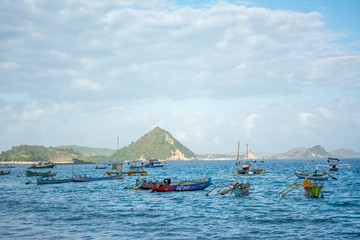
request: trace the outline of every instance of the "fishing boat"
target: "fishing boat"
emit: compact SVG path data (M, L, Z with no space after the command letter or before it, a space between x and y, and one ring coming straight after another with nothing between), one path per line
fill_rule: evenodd
M264 174L265 172L265 170L260 167L259 169L251 169L251 167L254 163L258 163L257 162L256 160L249 160L249 152L248 145L246 145L247 147L247 153L246 151L247 161L244 163L239 163L239 161L238 160L236 164L237 166L237 170L233 173L236 174L250 174L248 175L257 174ZM241 169L239 169L239 164L241 164ZM264 161L260 161L260 165L262 162Z
M132 182L123 188L125 189L138 190L138 189L147 190L151 190L152 188L152 181L148 181L146 178L142 178L142 180L139 176L139 178L135 180L135 187L134 184L133 186L134 182Z
M162 163L157 159L153 158L149 158L151 159L148 159L148 163L146 164L145 165L146 168L152 168L159 167L163 167L166 165Z
M306 177L310 180L327 180L329 176L330 175L326 172L319 173L318 175L315 170L312 174L304 172L299 171L295 169L295 173L294 173L297 177L301 179L305 179Z
M147 173L144 169L144 163L140 164L139 161L131 161L133 162L128 162L129 167L129 171L127 172L123 172L129 176L133 176L140 175L144 176L148 174Z
M211 179L206 176L202 178L191 180L177 181L173 182L168 178L163 180L165 181L162 182L152 182L152 191L160 192L177 191L185 191L202 190L211 185Z
M0 175L9 175L10 173L10 171L4 172L5 171L0 171Z
M97 177L79 176L74 176L74 181L77 182L83 182L96 181L109 180L113 180L122 179L125 175L124 173L118 174L110 174L106 173L101 177Z
M15 166L10 165L6 164L2 164L1 163L0 168L15 168Z
M55 167L55 164L50 162L39 162L38 164L34 164L31 166L27 168L30 169L38 169L47 168L51 168Z
M26 176L29 177L36 176L40 176L44 178L47 177L53 177L57 175L57 171L56 171L52 173L51 171L43 172L35 172L28 170L26 170Z
M122 172L123 164L121 163L114 163L113 162L111 171L106 172L105 174L112 175L121 174Z
M135 189L141 188L139 189L146 190L151 190L152 188L152 182L147 180L146 178L140 179L141 178L137 179L136 178Z
M348 166L348 169L351 170L351 168L350 164L340 164L340 165L338 164L340 160L337 158L335 158L329 157L327 161L328 161L328 165L318 164L316 167L316 169L317 171L320 166L328 167L329 169L329 171L338 171L338 168L341 166Z
M237 165L237 170L238 171L235 171L236 176L236 181L233 183L231 183L226 185L222 183L219 184L209 191L206 195L207 196L209 196L209 193L218 188L219 188L217 192L220 192L221 195L226 195L224 194L230 193L230 196L233 192L235 196L242 196L248 193L248 192L250 188L250 183L248 179L245 184L243 183L239 183L238 178L239 174L236 174L238 172L239 162L239 154L240 142L238 142Z
M96 166L95 169L106 169L106 166Z
M305 192L305 197L310 198L319 198L321 193L321 198L325 197L324 196L323 193L324 183L313 183L310 181L309 181L308 177L305 177L305 179L302 184L297 183L295 182L279 193L282 198L284 198L287 193L288 193L297 187L303 187ZM293 187L290 189L288 188Z
M74 182L74 178L65 178L59 179L51 178L45 179L41 177L42 178L38 178L36 183L40 185L49 184L56 184L65 183Z

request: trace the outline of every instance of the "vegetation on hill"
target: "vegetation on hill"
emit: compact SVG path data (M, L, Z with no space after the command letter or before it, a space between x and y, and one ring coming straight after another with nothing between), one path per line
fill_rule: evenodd
M73 150L80 153L84 156L110 156L116 152L116 150L104 148L96 148L88 147L73 145L66 145L68 146L63 146L65 147Z
M80 153L73 150L74 149L70 149L63 147L48 147L40 146L20 145L13 148L0 154L0 161L14 161L31 162L50 161L54 161L67 160L75 158L79 158L81 155Z
M195 159L196 155L190 150L184 146L177 140L168 132L158 127L154 128L154 129L147 133L135 142L133 142L128 146L122 148L111 156L110 157L111 161L116 161L137 160L141 159L145 160L151 157L164 160L180 160Z

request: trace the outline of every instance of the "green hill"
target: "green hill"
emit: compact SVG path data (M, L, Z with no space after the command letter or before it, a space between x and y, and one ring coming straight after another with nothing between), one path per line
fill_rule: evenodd
M10 161L33 162L47 161L56 162L72 162L73 158L78 158L82 155L80 153L73 150L74 149L70 149L63 147L54 147L56 148L50 147L38 146L22 145L13 147L13 148L0 154L0 161Z
M188 160L197 159L194 153L178 141L168 132L158 127L154 128L154 129L147 133L135 142L132 142L130 145L119 150L110 157L111 161L141 160L144 160L151 157L163 160Z
M104 148L96 148L88 147L73 145L66 145L68 146L63 146L70 149L72 149L76 152L78 152L85 156L110 156L116 152L116 150Z

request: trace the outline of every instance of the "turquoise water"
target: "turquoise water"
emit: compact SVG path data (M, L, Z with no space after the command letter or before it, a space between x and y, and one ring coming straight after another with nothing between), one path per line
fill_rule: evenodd
M312 238L325 239L360 239L360 159L343 159L340 163L350 163L352 167L351 172L345 167L341 167L338 172L329 172L339 180L325 180L324 199L308 199L303 196L303 190L299 188L287 194L285 198L280 198L278 193L295 181L302 182L294 176L286 179L295 169L312 172L318 163L327 164L325 159L318 160L265 160L262 166L268 173L260 175L240 176L240 181L244 182L249 178L251 185L249 195L241 197L230 195L222 196L213 192L207 198L205 194L220 182L229 183L235 180L233 161L210 161L168 162L166 168L149 169L147 178L151 180L162 180L169 177L173 180L198 178L208 174L212 179L213 185L202 191L160 193L141 190L136 191L123 188L136 178L128 176L121 180L46 185L24 184L29 178L23 173L21 177L16 176L27 168L23 165L10 170L12 175L0 177L0 239L244 239L279 239L308 239ZM74 170L75 174L86 174L90 176L101 176L105 170L95 170L95 165L75 165ZM72 176L72 165L57 165L58 177Z

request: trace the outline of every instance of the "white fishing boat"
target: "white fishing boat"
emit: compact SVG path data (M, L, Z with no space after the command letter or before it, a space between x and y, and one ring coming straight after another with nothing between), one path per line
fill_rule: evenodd
M337 158L335 158L329 157L327 161L328 161L328 165L318 164L316 167L316 169L317 171L320 166L328 167L329 169L329 171L338 171L338 168L341 166L347 166L350 171L351 169L351 168L350 164L338 164L340 160Z
M258 162L255 160L249 160L249 154L250 150L248 149L248 145L246 145L247 147L247 153L246 151L247 161L244 163L239 163L237 160L237 170L233 173L236 174L251 174L249 175L256 174L264 174L265 172L265 170L261 168L261 163L264 161L260 161L260 166L258 169L254 169L250 167L256 163ZM241 169L239 169L239 164L241 164Z

